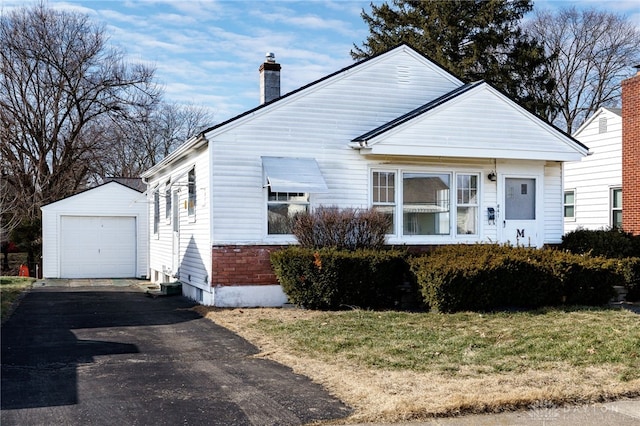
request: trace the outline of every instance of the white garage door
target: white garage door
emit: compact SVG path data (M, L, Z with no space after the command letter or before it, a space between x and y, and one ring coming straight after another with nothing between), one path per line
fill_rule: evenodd
M131 217L61 216L60 250L61 278L127 278L136 276L136 217Z

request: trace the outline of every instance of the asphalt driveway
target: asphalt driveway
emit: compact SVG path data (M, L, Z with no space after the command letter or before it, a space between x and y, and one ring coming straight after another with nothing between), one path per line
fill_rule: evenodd
M24 425L297 425L319 420L342 418L351 410L307 378L293 373L290 369L274 362L251 356L258 352L256 348L238 336L189 310L194 304L181 297L149 298L136 287L43 287L30 290L1 331L1 403L0 422L3 426Z

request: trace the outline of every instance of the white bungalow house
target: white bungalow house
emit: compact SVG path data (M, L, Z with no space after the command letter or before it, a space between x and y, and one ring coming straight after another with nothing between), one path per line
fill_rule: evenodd
M534 115L486 82L466 84L409 46L403 44L387 52L345 68L283 96L279 96L280 67L270 55L260 69L263 104L192 137L168 157L144 173L150 199L150 273L152 281L181 281L184 295L208 306L278 306L287 302L269 263L269 252L297 242L282 219L299 211L325 206L382 209L393 217L393 228L388 236L388 244L413 246L484 242L506 242L535 246L560 243L563 232L563 162L581 160L589 150L581 143Z
M573 137L589 147L590 155L581 161L573 162L565 162L564 167L564 216L565 232L570 232L579 228L588 229L603 229L622 226L622 119L621 108L606 108L602 107L594 114L574 133Z

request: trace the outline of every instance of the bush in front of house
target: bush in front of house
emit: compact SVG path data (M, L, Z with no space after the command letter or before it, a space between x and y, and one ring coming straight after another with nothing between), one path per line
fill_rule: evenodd
M632 302L636 302L640 301L640 257L629 257L631 258L620 259L617 264L619 273L624 277L624 285L627 291L626 300Z
M452 312L468 310L483 311L507 308L532 308L565 304L580 305L601 305L607 303L613 295L613 285L623 280L613 261L607 259L576 255L555 250L540 250L532 248L503 246L491 244L457 245L439 247L429 254L411 259L410 264L425 302L431 309L441 312Z
M309 248L292 246L271 253L271 261L276 275L290 302L311 309L335 310L353 307L378 309L395 307L400 297L399 288L408 274L408 267L405 260L406 252L397 250L381 250L369 249L345 250L334 248Z
M302 247L318 248L329 247L347 250L382 248L385 244L387 231L390 225L388 216L374 209L340 209L332 207L322 207L311 212L300 213L293 218L292 232Z
M625 232L616 228L598 230L578 229L570 232L563 236L560 249L576 254L589 254L593 256L599 256L611 258L640 257L640 236L635 236L630 233Z

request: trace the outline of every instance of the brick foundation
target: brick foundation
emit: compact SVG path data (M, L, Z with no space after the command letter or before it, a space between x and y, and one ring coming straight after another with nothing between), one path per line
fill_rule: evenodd
M260 245L253 246L249 245L212 246L212 277L211 282L212 286L249 285L275 285L279 284L272 269L270 261L270 253L283 247L282 246Z
M622 82L622 181L623 201L622 212L623 230L640 236L640 70L636 75Z

